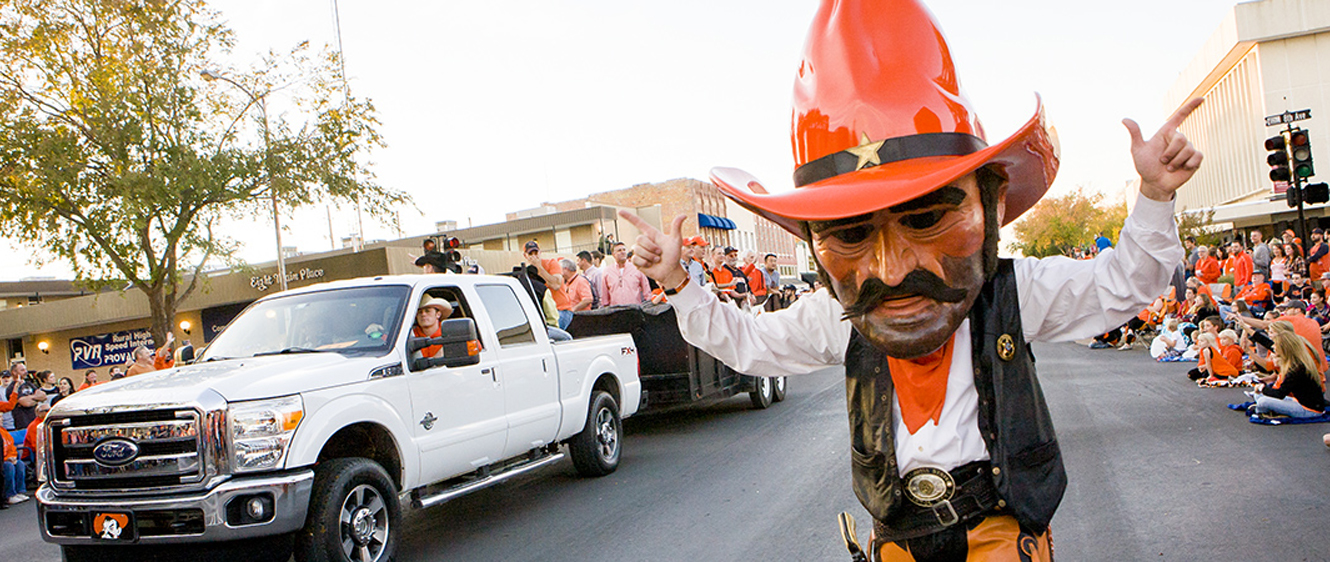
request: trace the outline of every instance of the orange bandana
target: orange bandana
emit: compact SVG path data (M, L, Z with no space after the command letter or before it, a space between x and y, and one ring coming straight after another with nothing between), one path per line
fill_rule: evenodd
M931 354L915 359L899 359L888 357L888 365L899 403L903 420L910 434L914 434L930 419L938 423L945 399L948 378L954 346L954 335L940 348Z

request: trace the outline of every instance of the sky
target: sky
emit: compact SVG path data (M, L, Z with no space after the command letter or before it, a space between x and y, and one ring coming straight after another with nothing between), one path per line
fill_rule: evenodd
M814 0L674 0L666 3L625 0L531 0L475 1L340 0L341 39L351 91L374 102L388 146L369 156L378 183L410 193L416 206L399 210L400 231L375 218L324 205L283 213L284 244L310 253L328 248L363 225L367 240L433 233L436 220L456 220L461 227L502 222L504 213L644 183L683 177L706 179L712 166L747 169L772 190L791 189L790 109L792 86L808 25L818 5ZM1107 4L1061 0L926 0L945 32L962 84L993 143L1007 137L1033 114L1037 91L1060 137L1063 161L1050 195L1061 195L1079 187L1117 197L1134 174L1122 117L1134 118L1150 133L1175 109L1163 107L1164 94L1233 7L1233 0L1123 0ZM269 50L282 52L305 40L316 46L337 47L332 0L216 0L210 3L236 35L237 47L217 61L218 68L245 70ZM29 261L36 250L0 238L0 281L40 276L70 279L70 267L58 263L38 268ZM254 264L275 259L275 246L270 217L226 225L224 232L244 244L240 256Z

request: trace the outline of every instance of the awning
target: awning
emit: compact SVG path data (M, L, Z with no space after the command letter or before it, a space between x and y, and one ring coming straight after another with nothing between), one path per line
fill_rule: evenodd
M733 230L737 228L734 222L728 218L718 217L706 214L698 213L698 219L699 227L706 228L715 228L725 230Z

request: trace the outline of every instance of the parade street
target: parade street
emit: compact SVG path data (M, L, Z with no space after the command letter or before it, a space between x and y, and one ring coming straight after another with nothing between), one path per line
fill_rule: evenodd
M409 512L397 557L398 561L793 561L848 561L836 528L836 513L849 510L859 521L859 539L867 540L870 519L851 492L844 387L839 368L791 380L787 401L754 411L745 395L684 412L640 416L627 421L622 463L617 473L598 479L577 478L570 462L429 509ZM1193 363L1154 363L1143 351L1091 350L1076 344L1036 344L1039 372L1060 439L1070 483L1052 526L1057 559L1073 561L1170 560L1330 560L1330 511L1323 508L1330 493L1330 451L1320 442L1330 425L1262 426L1224 406L1244 399L1238 389L1199 389L1183 374ZM9 562L59 560L59 548L39 540L33 501L0 512L0 547Z

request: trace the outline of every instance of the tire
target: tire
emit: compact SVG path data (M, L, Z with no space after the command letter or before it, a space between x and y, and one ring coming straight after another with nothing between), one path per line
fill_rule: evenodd
M366 458L342 458L321 462L316 466L313 490L305 527L295 535L295 559L301 562L390 562L394 557L397 529L401 523L401 508L396 489L388 475L380 465ZM343 514L350 523L342 524Z
M749 397L754 408L759 409L766 409L772 405L774 397L774 385L771 377L753 377L756 379L754 383L755 387L754 390L749 392Z
M580 475L587 477L598 477L610 474L617 469L620 458L622 430L622 423L617 404L611 395L603 391L596 391L592 394L586 427L569 442L569 448L575 468Z
M786 398L787 382L787 377L782 376L774 379L773 382L773 402L781 402Z

